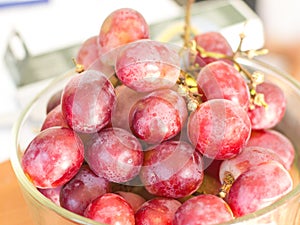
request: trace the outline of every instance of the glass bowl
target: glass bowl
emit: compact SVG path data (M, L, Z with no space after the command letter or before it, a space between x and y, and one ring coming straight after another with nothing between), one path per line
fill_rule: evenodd
M25 199L32 214L36 224L48 225L77 224L101 224L94 221L78 215L58 206L39 192L27 178L24 173L21 166L21 160L24 150L40 128L46 115L46 106L48 101L53 94L62 89L72 76L75 70L72 70L57 78L45 89L38 95L33 100L20 115L14 126L13 132L14 138L14 144L11 156L11 162ZM276 129L285 134L293 143L296 150L295 160L291 172L294 182L294 187L292 191L282 198L271 205L258 211L223 224L273 224L283 225L288 224L300 224L300 189L299 176L300 166L299 162L300 140L300 85L289 75L257 60L239 59L239 61L249 72L260 71L265 74L265 79L270 81L280 86L286 95L287 101L287 110L284 117Z

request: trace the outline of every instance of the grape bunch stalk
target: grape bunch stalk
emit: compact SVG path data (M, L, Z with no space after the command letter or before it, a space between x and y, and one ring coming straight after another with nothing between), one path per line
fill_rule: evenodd
M250 72L239 61L240 57L252 58L268 52L264 49L242 51L242 45L245 35L241 33L239 47L235 52L219 32L213 31L191 35L190 14L193 0L188 0L182 46L151 40L148 23L138 11L127 8L121 8L109 14L102 24L99 34L88 39L84 42L73 60L76 65L74 73L64 88L49 99L45 118L38 133L25 150L22 159L22 167L27 177L43 194L57 205L82 216L105 224L173 224L177 225L196 224L216 224L228 221L256 211L273 203L292 189L293 182L289 172L293 163L295 152L293 145L287 137L273 129L285 115L286 100L282 90L276 85L264 80L264 75L260 71Z

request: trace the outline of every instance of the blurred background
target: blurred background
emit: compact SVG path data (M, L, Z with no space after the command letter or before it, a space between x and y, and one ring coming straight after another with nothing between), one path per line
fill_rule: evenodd
M138 10L152 27L153 38L166 38L172 31L171 24L177 21L182 21L184 0L80 0L0 0L0 96L0 162L6 161L9 157L9 152L12 145L11 129L14 122L25 105L43 88L48 84L52 77L59 75L73 66L71 57L74 57L81 43L90 37L98 34L103 21L113 10L123 7L129 7ZM220 30L229 40L232 47L236 46L239 39L238 35L245 27L248 38L245 44L245 48L256 48L265 47L270 50L270 54L263 59L289 73L300 81L300 14L297 10L300 6L300 2L296 0L250 0L246 1L234 0L207 0L194 3L198 5L194 13L192 24L201 32L211 30ZM244 23L247 22L246 29Z

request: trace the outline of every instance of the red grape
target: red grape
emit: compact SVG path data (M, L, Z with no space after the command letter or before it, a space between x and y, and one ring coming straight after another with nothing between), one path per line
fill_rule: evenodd
M223 62L224 61L217 61L207 65L203 67L198 75L197 80L197 84L199 93L202 94L202 100L205 101L212 99L227 99L233 101L238 104L246 110L248 110L250 97L249 90L246 82L241 75L233 66Z
M220 53L225 55L227 56L231 56L233 55L233 51L227 40L225 38L221 33L213 31L209 32L207 32L199 34L197 34L194 38L196 42L196 44L208 52ZM202 57L199 53L196 61L201 67L205 65L218 60L218 59L211 57ZM226 59L220 59L228 64L232 64L232 62Z
M99 43L101 47L105 49L105 51L109 51L115 48L134 41L142 39L149 39L149 27L143 16L140 13L133 9L127 8L122 8L117 10L116 10L109 15L107 17L102 24L99 35Z
M265 148L267 148L272 151L279 156L282 161L282 163L285 167L286 169L290 169L294 160L295 154L295 150L293 145L289 139L286 136L279 132L275 130L253 130L251 134L250 138L247 144L247 146L257 146Z
M248 109L248 114L252 125L252 129L257 129L255 130L272 128L280 122L283 117L285 113L286 107L286 101L285 96L281 88L276 85L272 83L266 82L262 82L264 83L257 85L256 92L264 95L265 102L267 103L267 107L261 106L257 106L253 109Z
M130 205L134 211L135 212L137 211L144 202L146 202L145 198L138 194L133 192L117 191L116 194L118 194L124 198Z
M203 162L200 154L189 144L185 142L170 141L166 141L158 145L150 148L145 152L144 163L140 173L140 179L149 193L159 196L175 198L180 198L191 194L199 188L203 180Z
M56 126L69 127L67 122L64 117L61 110L61 105L58 105L48 113L42 125L41 130L41 131L46 129L50 127Z
M229 192L227 201L236 217L239 217L256 211L271 204L287 193L292 190L292 186L293 186L291 177L287 170L279 163L275 161L269 161L271 162L264 163L251 168L247 171L240 175L236 181L233 184Z
M151 93L138 101L135 105L133 105L130 113L129 118L130 127L135 136L148 143L159 143L163 141L167 140L177 135L181 130L187 118L188 113L184 99L176 92L169 89L162 89Z
M57 106L60 105L61 101L62 90L58 91L52 95L48 101L46 109L46 113L48 114L53 109Z
M191 198L182 204L178 209L175 214L173 225L197 225L218 224L224 222L230 221L234 218L230 208L224 200L216 196L208 194L203 194Z
M156 197L144 203L135 214L135 219L136 225L143 225L147 224L156 225L171 225L173 224L173 220L175 213L180 206L182 206L180 202L174 199L168 198Z
M112 225L134 225L135 221L133 209L131 207L124 198L119 195L112 193L107 193L92 201L85 210L84 215L88 218L92 219L101 223Z
M104 127L110 122L111 116L111 112L114 106L115 100L115 95L114 88L108 79L100 72L93 70L87 70L73 77L65 87L63 91L62 100L62 112L69 126L75 131L83 133L93 133L98 131Z
M84 41L84 42L80 47L77 53L76 59L76 63L83 65L85 69L89 67L91 65L98 59L99 55L99 51L98 36L93 36Z
M245 146L250 136L251 130L251 125L246 111L237 104L229 100L221 99L213 99L215 100L210 100L203 103L198 107L196 111L192 112L189 118L187 126L188 126L188 134L189 138L197 150L207 157L218 160L222 160L232 158L239 154L244 146Z
M60 205L64 208L78 214L83 215L86 208L93 200L105 193L110 192L110 185L109 181L101 177L96 176L90 169L87 164L84 164L76 175L69 182L65 184L61 190L60 197Z
M38 189L42 194L53 202L57 205L60 206L60 193L62 186L57 186L59 187L51 188L38 188Z
M223 182L227 172L228 172L232 175L234 179L237 179L239 175L250 169L251 167L255 167L263 163L265 163L271 161L277 161L282 164L282 161L277 154L276 154L272 151L266 148L251 146L253 147L245 147L241 153L235 157L230 159L226 160L223 161L220 166L219 171L220 182L224 183Z
M88 145L85 152L85 158L90 167L98 176L103 177L110 181L115 182L125 182L130 180L134 178L139 172L143 162L143 152L142 147L139 141L130 133L123 129L119 128L106 128L95 134Z
M130 111L133 105L140 99L146 95L147 94L143 93L137 92L131 89L124 85L120 85L115 88L116 94L116 105L114 109L113 109L111 121L113 127L117 127L125 129L131 132L129 120L129 117Z
M40 132L29 144L22 158L22 165L24 172L29 179L36 187L43 188L52 188L60 186L68 182L79 170L84 160L84 149L82 141L75 132L68 128L56 127L52 127Z
M149 40L145 41L140 41L129 44L121 50L116 60L116 74L123 84L139 92L148 92L163 88L169 88L175 85L180 73L180 60L179 55L175 48L169 45L155 41Z

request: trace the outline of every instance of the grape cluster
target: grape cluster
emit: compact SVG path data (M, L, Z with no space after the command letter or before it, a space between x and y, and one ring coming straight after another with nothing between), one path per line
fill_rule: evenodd
M292 166L295 150L288 138L273 129L281 120L285 114L286 101L282 90L274 84L265 82L245 70L236 60L240 49L234 52L224 37L219 32L209 32L196 35L191 42L191 47L185 48L152 40L149 35L149 27L142 15L133 9L124 8L112 12L103 23L97 36L92 37L83 43L76 57L77 71L65 87L49 100L47 107L47 114L39 132L27 147L22 158L22 167L29 180L47 197L58 205L80 215L108 224L173 224L177 225L196 224L218 224L253 212L271 204L291 190L293 185L291 177L288 171Z

